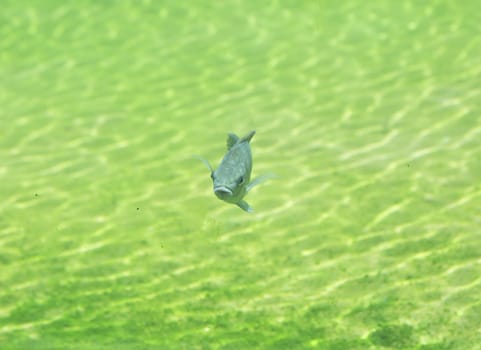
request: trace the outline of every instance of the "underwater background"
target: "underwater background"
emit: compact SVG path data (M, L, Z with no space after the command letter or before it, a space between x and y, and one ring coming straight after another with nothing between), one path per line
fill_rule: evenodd
M3 1L0 16L0 349L375 349L458 350L481 349L481 18L478 1L360 1L238 0L216 1ZM214 197L209 171L193 155L205 156L216 168L225 152L227 132L245 135L251 130L257 130L252 142L253 177L274 172L278 177L254 188L245 198L255 210L251 215Z

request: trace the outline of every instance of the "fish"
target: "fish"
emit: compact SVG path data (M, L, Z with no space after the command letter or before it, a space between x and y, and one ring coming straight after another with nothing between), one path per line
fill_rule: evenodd
M211 173L211 178L213 182L213 189L214 193L220 200L237 205L246 212L253 212L252 207L243 199L252 188L270 178L275 176L271 174L261 176L251 181L250 180L252 169L252 155L250 146L250 142L256 132L252 129L248 134L241 138L233 133L228 133L227 142L227 151L220 163L218 167L214 170L208 161L201 157L197 156L207 167Z

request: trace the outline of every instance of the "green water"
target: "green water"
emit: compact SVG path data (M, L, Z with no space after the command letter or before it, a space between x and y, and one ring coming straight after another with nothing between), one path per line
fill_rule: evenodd
M481 18L478 1L223 1L2 1L0 24L0 349L375 349L460 350L481 349L481 182ZM251 143L254 157L253 176L275 172L279 177L255 188L246 198L256 212L249 214L214 197L208 171L193 155L202 155L216 166L224 154L227 131L243 135L254 128L257 132Z

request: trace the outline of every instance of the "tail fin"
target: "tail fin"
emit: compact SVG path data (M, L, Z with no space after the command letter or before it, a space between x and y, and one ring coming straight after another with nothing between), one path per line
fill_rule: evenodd
M245 141L250 142L250 141L255 134L256 132L257 131L253 130L249 132L246 136L242 137L243 138L239 141L241 142Z

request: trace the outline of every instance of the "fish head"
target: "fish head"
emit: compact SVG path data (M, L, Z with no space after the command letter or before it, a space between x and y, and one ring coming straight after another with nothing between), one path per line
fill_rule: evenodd
M246 188L248 181L244 174L228 173L220 171L214 171L211 175L213 182L213 189L216 196L220 199L230 203L237 203L244 196L246 192Z

